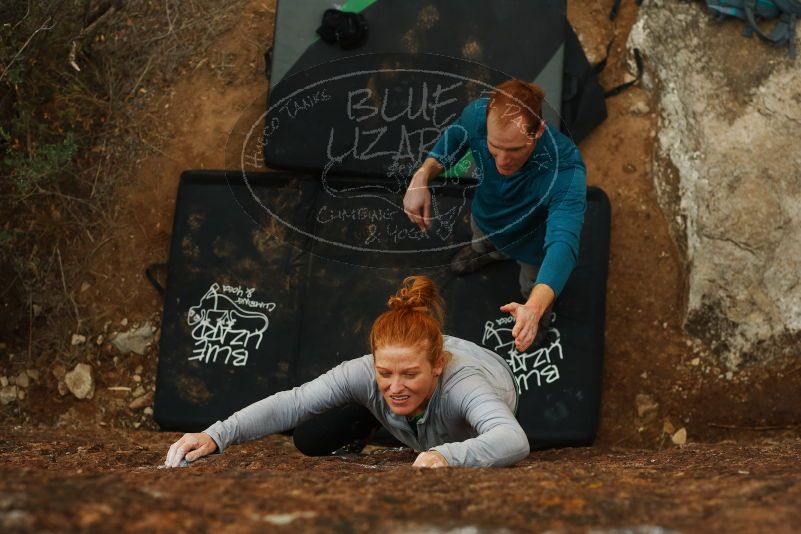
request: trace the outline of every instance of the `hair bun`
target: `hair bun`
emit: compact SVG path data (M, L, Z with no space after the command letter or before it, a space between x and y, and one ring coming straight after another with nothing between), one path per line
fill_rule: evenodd
M388 299L387 304L390 310L395 311L409 310L417 312L428 313L435 317L439 323L443 323L443 302L432 280L425 276L410 276L404 279L398 291Z
M424 276L411 276L404 279L397 292L387 300L388 310L379 315L374 322L370 332L370 347L374 356L381 347L413 347L425 356L433 368L446 365L451 355L444 350L442 329L444 316L443 311L443 302L432 280Z

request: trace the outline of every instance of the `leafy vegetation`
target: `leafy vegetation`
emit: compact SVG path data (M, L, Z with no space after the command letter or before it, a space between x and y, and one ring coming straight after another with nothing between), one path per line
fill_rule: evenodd
M81 251L91 250L100 241L114 220L115 188L130 173L131 163L151 148L140 140L138 132L147 130L147 121L155 120L144 112L157 87L166 85L187 69L188 61L235 21L241 1L220 4L214 0L129 2L122 0L8 0L0 11L0 300L6 320L0 323L0 340L18 339L20 345L34 342L29 330L36 314L51 329L82 329L72 294L84 267ZM69 339L65 332L53 332L52 339ZM70 321L69 326L55 324L60 320Z

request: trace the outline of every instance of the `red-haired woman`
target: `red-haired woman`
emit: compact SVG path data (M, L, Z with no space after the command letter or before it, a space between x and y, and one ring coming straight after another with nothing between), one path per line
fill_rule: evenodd
M378 426L382 426L397 439L420 453L412 465L420 467L465 466L510 466L528 455L529 445L526 435L515 418L517 395L513 376L505 361L495 353L468 341L442 334L443 314L442 301L432 280L421 276L406 277L397 293L388 299L389 309L375 320L370 335L372 354L344 362L318 378L288 391L280 392L255 403L212 425L202 433L186 434L170 447L165 464L172 467L178 466L184 458L190 462L234 444L295 428L294 439L296 447L306 455L326 455L355 440L364 439Z

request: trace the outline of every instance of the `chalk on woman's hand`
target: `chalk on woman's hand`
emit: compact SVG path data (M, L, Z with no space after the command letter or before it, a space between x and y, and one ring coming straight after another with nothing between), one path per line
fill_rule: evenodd
M184 458L182 458L177 467L189 467L190 463ZM171 468L171 466L166 464L158 465L158 469L166 469Z

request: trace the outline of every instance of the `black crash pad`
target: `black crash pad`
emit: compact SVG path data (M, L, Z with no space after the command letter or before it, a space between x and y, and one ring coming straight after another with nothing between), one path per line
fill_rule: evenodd
M356 173L377 176L397 173L399 164L415 169L420 161L406 161L402 127L410 134L412 151L416 156L418 147L436 139L449 121L438 120L460 112L468 103L510 77L538 83L547 93L542 116L552 124L560 124L566 28L565 0L516 1L438 0L423 1L361 0L345 2L343 10L360 12L367 21L369 35L363 46L348 51L319 39L315 32L326 9L342 4L331 0L285 1L278 2L265 126L264 159L268 167L306 171L318 170L350 176ZM423 109L423 105L440 106L438 116ZM397 117L411 104L411 110L399 121ZM355 153L343 159L339 157L353 147ZM369 105L383 111L372 116Z
M385 300L408 274L426 274L436 281L447 303L446 333L474 341L500 353L513 367L521 392L519 418L534 447L590 444L595 436L599 412L604 339L604 312L609 243L610 207L605 193L590 187L579 261L554 309L555 318L545 344L521 355L512 351L511 324L498 306L519 298L517 263L510 261L496 263L466 277L454 277L446 268L451 255L469 239L470 186L448 183L435 189L436 220L425 237L418 232L399 208L404 189L388 186L376 189L370 180L332 177L322 183L317 176L266 173L243 176L237 172L189 171L182 174L176 206L166 289L155 400L155 418L163 429L196 431L269 394L298 385L317 376L342 361L369 353L368 335L373 319L385 309Z

